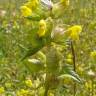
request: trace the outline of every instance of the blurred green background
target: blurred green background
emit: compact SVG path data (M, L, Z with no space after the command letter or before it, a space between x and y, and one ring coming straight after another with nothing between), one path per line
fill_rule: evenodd
M22 83L17 83L20 81L22 81L27 78L30 74L19 60L23 55L22 45L23 46L29 46L31 43L27 36L29 35L32 25L28 22L29 23L25 24L26 21L21 19L19 7L27 0L0 0L0 86L5 86L5 82L11 82L13 85L13 89L10 91L14 90L13 91L17 88L22 86ZM85 79L83 80L89 83L90 82L90 78L87 73L89 72L87 71L93 70L96 74L96 62L93 62L90 57L90 52L94 50L96 50L96 0L70 0L70 6L66 9L64 14L62 17L60 22L64 24L70 25L74 25L79 24L83 27L83 30L80 36L80 41L76 45L75 52L76 50L76 55L77 71L81 78ZM88 90L83 86L85 85L78 85L78 95L76 96L91 96L88 91L90 91L90 87ZM70 47L69 50L65 48L65 50L64 57L67 58L67 54L70 53ZM68 94L63 96L72 96L69 90L71 90L70 88L65 92ZM96 77L94 80L95 84L94 86L95 94L94 96L96 96ZM51 1L55 2L57 1L53 0Z

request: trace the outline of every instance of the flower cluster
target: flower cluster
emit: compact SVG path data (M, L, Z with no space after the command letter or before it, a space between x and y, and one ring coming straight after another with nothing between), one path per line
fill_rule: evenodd
M21 89L17 91L16 96L28 96L30 92L28 91L30 90Z
M29 1L22 6L21 5L20 11L21 9L22 16L27 17L32 15L32 13L37 7L39 3L39 1L37 0L29 0Z
M31 87L33 86L31 85L33 85L31 80L29 79L27 80L25 80L25 82L26 86Z
M75 25L73 26L68 28L67 32L68 32L69 37L73 40L78 40L79 38L79 34L81 33L82 29L83 28L79 25Z
M69 0L60 0L60 1L64 6L68 6L69 4Z
M4 87L0 87L0 94L3 94L5 91Z
M33 15L32 14L32 10L26 6L21 6L20 10L21 9L22 16L26 16L25 17Z
M92 58L96 58L96 51L92 51L90 54L90 55Z

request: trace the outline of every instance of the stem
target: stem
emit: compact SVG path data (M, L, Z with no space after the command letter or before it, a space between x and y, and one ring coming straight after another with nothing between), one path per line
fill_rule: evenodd
M93 79L91 80L92 86L91 84L92 88L92 91L91 92L92 96L94 95L94 84Z
M75 52L73 42L71 40L71 48L73 59L73 66L75 73L76 71L76 63ZM74 96L76 95L76 83L74 81Z
M71 48L73 59L73 66L75 73L76 71L76 63L75 56L75 52L72 40L71 43Z
M92 2L92 19L94 19L95 13L94 15L95 11L95 2Z
M45 87L45 91L44 96L48 96L49 85L48 78L49 74L47 72L46 74L46 78Z
M45 89L45 91L44 96L48 96L48 92L49 88L48 85Z

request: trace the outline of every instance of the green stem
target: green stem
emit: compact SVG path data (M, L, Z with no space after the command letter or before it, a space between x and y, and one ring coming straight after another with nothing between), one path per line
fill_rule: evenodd
M73 66L75 73L76 71L76 66L75 53L74 46L72 40L71 42L71 48L73 59Z
M46 71L46 78L45 87L45 91L44 96L48 96L49 84L48 77L49 75Z
M48 92L49 88L48 85L45 89L45 91L44 96L48 96Z
M91 95L92 94L91 96L95 95L94 94L94 83L92 78L91 83L93 84L91 85L92 87Z
M76 61L75 58L76 60L75 56L75 52L73 42L71 40L71 48L73 59L73 66L75 73L76 71ZM76 83L74 81L74 96L76 95Z

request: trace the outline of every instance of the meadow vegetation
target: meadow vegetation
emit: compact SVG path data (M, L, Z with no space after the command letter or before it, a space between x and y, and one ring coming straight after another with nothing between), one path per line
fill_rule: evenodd
M0 96L96 96L96 6L96 0L54 0L50 1L46 0L0 0Z

